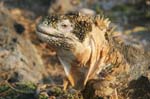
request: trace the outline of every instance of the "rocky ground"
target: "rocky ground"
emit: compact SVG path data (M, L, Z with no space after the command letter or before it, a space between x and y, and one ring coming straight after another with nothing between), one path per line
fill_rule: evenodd
M102 1L96 0L0 0L0 99L84 99L82 94L76 90L69 88L65 91L62 90L62 84L64 76L64 71L56 57L55 52L49 49L49 46L39 40L36 36L35 31L35 27L40 17L49 14L56 13L65 13L71 11L79 11L83 13L92 14L103 14L111 19L113 25L117 27L116 30L117 32L122 34L125 39L127 43L130 43L136 46L144 47L148 52L150 49L150 1L148 0L100 0ZM135 92L129 99L150 99L150 82L148 78L142 77L137 80L135 88L142 91L138 93L139 91ZM91 95L90 99L103 99L103 97L98 97ZM122 96L119 96L119 99L126 99ZM91 94L93 93L91 89L89 89ZM141 90L137 88L140 86Z

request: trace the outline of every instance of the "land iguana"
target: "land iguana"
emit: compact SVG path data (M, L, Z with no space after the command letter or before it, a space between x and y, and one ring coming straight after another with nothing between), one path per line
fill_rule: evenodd
M67 13L69 14L47 16L41 19L37 25L36 29L36 33L39 38L50 45L50 47L56 51L58 58L62 65L69 81L72 86L77 89L83 89L89 80L94 79L100 79L101 84L93 84L94 88L101 90L97 91L103 96L108 96L114 92L116 86L123 85L127 84L125 82L133 80L137 78L142 75L147 75L150 63L149 58L150 60L149 54L143 50L139 49L127 44L122 40L121 40L119 36L114 36L112 32L112 28L110 26L110 21L106 18L102 17L99 15L94 16L90 16L79 13Z

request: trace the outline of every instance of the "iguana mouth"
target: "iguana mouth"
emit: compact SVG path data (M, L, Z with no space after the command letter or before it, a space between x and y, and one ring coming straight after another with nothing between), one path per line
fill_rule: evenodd
M48 33L46 30L42 29L39 27L38 28L37 26L36 31L42 34L46 35L50 37L53 37L62 39L66 38L64 39L73 40L71 38L67 37L64 36L64 35L57 32L55 32L52 34ZM59 35L58 36L58 34L59 34Z
M64 36L62 35L57 35L57 33L51 34L46 31L45 30L40 28L41 27L37 27L36 31L41 33L42 34L52 37L60 38L64 38Z

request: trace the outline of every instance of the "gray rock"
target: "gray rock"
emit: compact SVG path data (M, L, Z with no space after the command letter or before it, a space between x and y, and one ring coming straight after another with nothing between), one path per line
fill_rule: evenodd
M13 27L14 21L11 17L11 15L1 9L0 12L0 25L1 23L0 30L0 81L7 80L11 81L9 82L24 81L28 81L36 83L41 82L44 69L42 59L41 61L40 54L39 56L37 50L35 47L28 38L24 38L23 36L17 34L14 29Z

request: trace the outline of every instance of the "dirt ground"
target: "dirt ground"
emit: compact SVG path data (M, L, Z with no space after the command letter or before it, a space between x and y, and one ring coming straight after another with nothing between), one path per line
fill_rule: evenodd
M62 86L65 75L64 71L59 62L54 51L50 49L48 45L39 40L36 35L35 32L36 25L39 19L43 16L54 13L65 13L71 11L80 11L84 8L89 9L89 13L99 14L103 14L111 20L113 25L117 27L116 31L122 34L128 43L130 43L136 46L144 47L148 51L150 51L150 0L119 0L121 1L115 0L63 0L4 0L0 0L0 99L85 99L82 93L70 87L67 91L63 91ZM128 89L125 91L133 94L127 99L150 99L150 78L142 77L136 80L129 85L133 87L132 84L133 84L138 86L134 86L137 90L132 93L132 90ZM92 89L88 88L90 94L88 99L111 99L108 97L93 96ZM119 99L125 99L124 97L119 94Z

